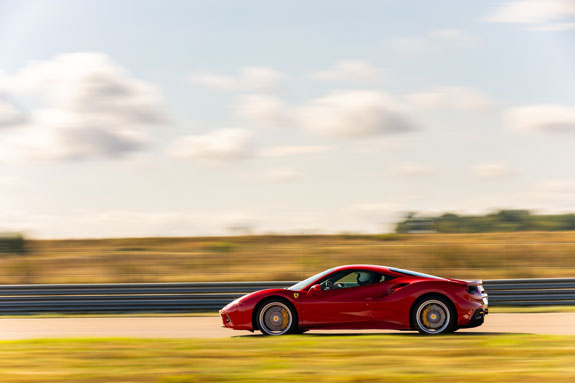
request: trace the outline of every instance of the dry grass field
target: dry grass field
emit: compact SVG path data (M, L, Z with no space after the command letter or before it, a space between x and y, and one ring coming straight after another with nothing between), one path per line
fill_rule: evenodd
M0 283L78 283L123 282L298 280L324 269L341 264L362 263L389 265L457 278L480 279L536 277L575 277L575 232L516 232L511 233L459 234L433 234L331 235L215 237L193 238L138 238L83 240L32 240L28 242L28 253L24 255L0 254Z

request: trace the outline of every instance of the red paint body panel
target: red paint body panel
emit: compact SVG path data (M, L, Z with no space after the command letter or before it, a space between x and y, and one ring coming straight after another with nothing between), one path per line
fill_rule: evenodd
M300 298L301 326L305 328L313 328L327 326L325 325L348 327L349 325L358 326L366 326L371 323L375 306L374 296L378 288L378 284L351 288L321 291L313 295L308 294L304 292Z
M249 294L227 305L220 312L224 327L241 330L254 330L253 319L259 303L267 299L282 299L290 303L296 310L300 329L412 329L410 321L410 311L415 301L420 297L427 294L439 294L445 296L453 303L457 313L458 326L463 327L469 324L472 317L476 310L481 309L487 312L487 296L484 291L471 294L465 289L470 283L458 280L431 278L423 276L409 276L391 271L387 267L368 265L351 265L334 268L332 273L344 270L365 270L378 272L394 278L390 280L364 286L321 291L312 294L307 291L316 281L311 282L300 290L276 289L263 290Z
M294 293L299 293L290 290L282 289L266 289L246 295L231 303L224 307L220 312L223 322L223 326L239 330L254 330L252 321L254 310L260 302L266 299L273 298L280 298L289 301L298 312L298 318L302 318L299 314L299 304L298 300L294 298ZM225 316L230 319L227 323ZM304 294L300 293L300 297Z

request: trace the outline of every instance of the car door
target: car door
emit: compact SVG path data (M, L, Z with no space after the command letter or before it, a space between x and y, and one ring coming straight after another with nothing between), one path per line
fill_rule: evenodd
M378 295L379 283L374 283L367 285L361 286L348 282L341 282L341 287L332 289L318 291L313 293L303 294L301 301L302 322L304 327L312 328L315 327L355 327L368 326L372 321L375 299L374 297Z
M403 307L401 295L397 296L393 294L409 284L409 281L404 278L393 278L388 279L387 276L384 281L379 284L381 288L375 297L373 311L373 321L376 323L383 324L387 323L388 326L402 322L405 318L398 321L398 319L405 315L409 316L409 307Z

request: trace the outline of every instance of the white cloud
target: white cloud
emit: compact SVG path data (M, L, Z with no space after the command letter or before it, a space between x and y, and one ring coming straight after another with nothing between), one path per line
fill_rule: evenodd
M575 133L575 107L561 105L540 104L536 105L531 105L512 108L504 113L504 122L508 128L524 131L542 132L551 133Z
M305 155L324 153L328 151L332 150L332 148L328 146L321 146L306 145L302 146L279 146L269 147L261 150L260 156L265 157L287 157Z
M406 37L402 37L394 40L390 44L393 49L401 53L408 54L420 54L432 52L435 48L424 38Z
M235 176L240 179L251 180L262 180L267 182L276 183L285 183L292 182L301 178L302 178L303 174L299 171L295 169L291 168L276 168L258 172L247 172L236 174Z
M404 107L394 101L383 92L371 91L337 91L320 98L312 99L303 106L298 108L294 112L294 118L297 126L303 129L319 135L335 137L364 137L407 132L415 129L415 125L408 116Z
M575 29L575 22L557 22L555 23L533 27L529 28L532 30L543 31L561 31L566 30Z
M237 108L237 112L243 116L263 125L276 125L280 124L293 127L319 135L334 137L363 137L405 132L415 129L415 125L408 116L407 108L391 99L386 93L375 91L356 91L352 90L332 92L322 97L309 100L302 105L297 107L287 106L277 98L269 96L253 95L242 98Z
M376 203L365 203L353 204L343 209L339 214L347 221L350 228L358 228L358 231L377 232L385 231L391 229L392 225L398 221L399 217L399 208L397 204L385 203Z
M120 156L143 149L148 141L147 136L133 126L124 126L119 122L90 120L89 116L77 116L58 109L45 109L36 112L32 117L29 124L5 138L2 150L0 150L0 160L8 162L23 160L77 160L93 158L111 158Z
M410 162L402 163L393 165L393 171L397 174L403 176L408 176L412 177L429 175L433 173L433 168L430 166L425 164Z
M302 173L296 170L289 168L284 169L275 169L268 171L263 174L264 179L274 182L288 182L296 180L302 178Z
M527 25L534 30L563 30L575 28L575 5L572 0L516 0L518 1L507 2L499 6L489 15L483 20L488 22L503 23L514 23Z
M242 80L244 81L246 86L249 86L256 90L261 89L265 90L275 88L284 77L283 73L273 69L265 67L244 67L240 72Z
M6 127L11 127L21 125L25 123L27 118L25 114L22 110L12 103L5 100L0 96L0 129Z
M515 201L518 201L518 206L528 206L533 208L542 209L549 213L562 213L575 209L575 179L570 179L548 179L535 182L531 187L515 196Z
M48 215L32 214L22 211L7 213L3 210L0 215L0 223L5 223L1 230L24 232L36 238L70 238L168 236L216 235L229 234L229 227L240 226L253 221L260 217L252 213L239 211L233 212L217 211L206 214L198 214L175 212L157 212L125 211L77 212L57 215Z
M5 192L3 191L10 190L18 190L22 189L27 186L29 186L29 182L25 179L20 177L14 176L3 176L5 177L0 177L0 191Z
M241 68L236 75L223 75L211 73L194 73L188 76L189 79L192 83L215 89L230 91L262 91L275 89L284 77L282 73L271 68L258 66Z
M314 79L323 81L366 82L371 82L376 81L381 78L384 72L383 69L374 66L367 62L359 60L344 60L336 63L333 68L327 70L316 72L310 76Z
M544 192L552 194L564 195L568 194L572 196L575 195L575 180L569 179L547 179L549 180L542 181L537 187L538 190Z
M356 213L360 215L368 216L373 217L374 215L378 216L382 214L387 214L393 211L398 207L394 204L382 203L359 203L357 204L353 204L345 208L346 211Z
M107 56L100 53L70 53L56 56L48 60L32 62L11 75L4 75L0 90L14 98L21 97L35 99L34 108L29 112L27 124L21 124L4 142L5 146L0 151L3 160L13 160L30 158L54 160L67 160L100 157L114 157L142 149L147 142L146 127L162 124L165 120L161 105L161 98L156 88L145 82L134 78Z
M493 105L493 101L479 90L462 87L438 87L427 91L418 92L407 95L406 100L415 107L429 110L444 109L457 109L466 111L471 110L483 110Z
M511 167L507 164L502 162L486 162L474 166L473 169L476 175L482 178L490 179L505 178L516 174L516 170Z
M210 162L224 162L237 160L247 158L251 156L253 151L253 135L250 131L243 129L221 129L205 134L193 135L181 137L175 140L169 150L169 154L175 157L195 159Z
M235 90L238 85L236 79L230 76L216 75L218 74L203 73L205 74L193 74L188 77L191 82L195 84L211 88L222 90Z
M158 108L161 98L156 88L150 84L132 77L121 67L104 54L98 53L68 53L56 56L49 60L33 61L11 76L7 76L3 87L14 94L23 93L42 97L49 106L56 106L72 113L85 115L103 121L110 120L114 122L151 124L161 121L164 117Z
M236 107L237 114L243 117L257 122L262 125L269 126L275 126L285 124L288 119L288 112L287 107L282 100L274 96L262 94L253 94L241 96Z
M402 37L392 40L390 44L391 48L399 52L406 54L421 54L430 53L441 49L445 47L471 47L477 45L480 41L480 39L463 30L450 28L452 29L441 29L432 31L425 36L417 37Z
M254 234L275 233L320 233L363 232L378 233L392 228L392 224L399 218L398 207L390 204L374 203L362 203L324 211L298 211L293 209L269 211L258 209L244 209L233 211L213 210L208 213L164 212L160 213L148 211L87 211L57 214L35 214L24 211L13 211L0 210L0 224L4 223L2 230L24 232L35 238L151 237L156 236L200 236L237 234L239 226Z
M448 42L452 44L464 46L470 46L478 43L479 39L475 36L471 35L470 33L463 30L451 28L452 29L441 29L433 31L429 34L429 38L435 40Z

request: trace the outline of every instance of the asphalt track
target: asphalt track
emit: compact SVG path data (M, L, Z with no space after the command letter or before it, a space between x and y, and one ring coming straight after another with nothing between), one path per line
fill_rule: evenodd
M251 335L259 335L259 332L253 333L246 331L235 331L221 327L220 317L144 317L44 318L28 318L0 319L0 340L9 340L43 338L96 337L130 337L153 338L216 338ZM489 314L483 326L477 328L460 330L455 334L476 333L490 333L566 334L575 335L575 313L532 313L528 314ZM375 330L345 330L341 331L311 331L306 334L401 334L406 332Z

